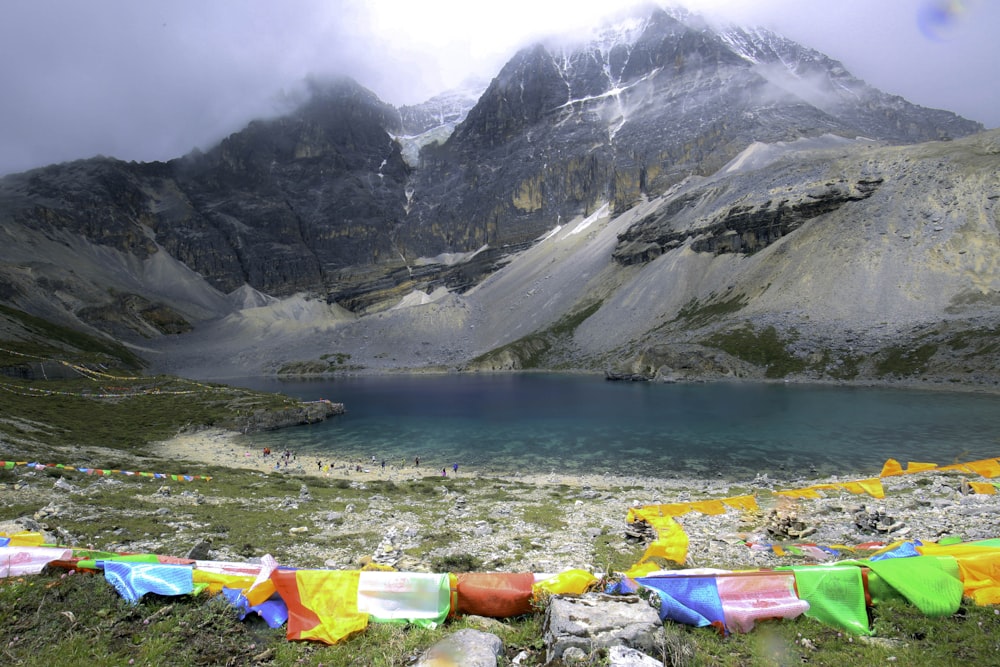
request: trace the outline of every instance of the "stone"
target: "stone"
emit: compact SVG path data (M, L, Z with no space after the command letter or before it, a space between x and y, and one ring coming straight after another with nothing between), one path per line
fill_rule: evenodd
M77 540L76 536L71 533L67 530L61 527L57 527L55 531L58 536L58 540L57 544L64 545L71 545L76 544Z
M197 560L210 560L210 549L212 545L211 539L206 538L201 540L189 550L185 557L188 559Z
M34 532L42 534L45 543L57 543L56 536L47 530L37 521L29 517L20 517L12 520L0 521L0 534L7 534L9 535L22 532Z
M72 493L80 493L80 488L66 481L65 478L60 477L56 481L53 486L53 488L65 491Z
M786 513L773 510L767 520L766 531L771 538L780 540L789 539L800 539L806 537L815 533L817 529L813 526L809 526L793 513Z
M648 602L637 596L610 596L598 593L591 593L576 597L553 596L550 600L544 622L544 636L547 663L561 658L568 648L577 647L589 653L599 648L621 645L652 653L661 644L663 633L662 623L657 612Z
M441 667L445 665L454 665L464 667L496 667L504 645L500 638L493 634L471 629L461 629L436 643L422 655L415 667Z
M608 659L608 663L609 667L663 667L664 663L638 650L623 646L614 646L609 650Z
M61 508L51 503L41 508L34 513L33 517L35 520L40 522L57 517L62 512Z
M530 654L526 651L522 650L512 659L511 664L514 665L519 665L523 664L526 660L530 658Z
M656 538L656 532L649 523L643 520L638 521L626 524L624 532L626 538L643 542L649 542Z
M894 519L881 510L871 510L866 506L854 513L854 521L858 529L867 534L881 534L897 531L904 527L903 523Z

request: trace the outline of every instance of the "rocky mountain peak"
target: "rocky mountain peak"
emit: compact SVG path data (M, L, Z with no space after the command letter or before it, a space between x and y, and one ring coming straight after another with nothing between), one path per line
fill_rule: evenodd
M95 159L0 180L0 229L10 248L0 264L0 286L39 312L62 312L99 328L109 309L120 303L164 304L197 322L249 301L224 297L245 288L272 298L304 293L362 316L436 293L461 294L571 221L623 220L617 241L602 246L601 256L618 263L607 272L632 271L681 252L714 257L758 255L817 221L889 195L891 184L862 174L811 175L808 187L798 187L798 162L784 169L790 190L776 191L771 170L731 188L724 207L714 180L735 164L747 165L774 147L819 139L833 148L866 136L872 144L906 144L967 135L983 127L946 111L925 109L870 87L833 59L764 30L713 26L691 14L657 9L620 17L582 38L547 40L518 51L490 82L397 110L348 77L312 82L303 104L287 115L256 121L205 152L150 166ZM74 271L47 257L76 257ZM89 275L85 288L73 275Z
M470 142L475 145L492 148L504 143L537 122L568 99L569 87L548 50L540 43L520 51L504 66L454 135L456 142Z
M419 135L443 126L448 126L452 129L464 120L470 109L474 107L490 83L474 78L465 82L459 87L434 96L422 103L414 105L402 105L399 109L404 134L412 136Z
M390 131L399 131L402 126L398 111L352 79L344 77L327 81L311 81L308 86L308 96L303 104L287 115L268 120L254 121L242 130L227 137L218 146L204 154L179 164L202 174L206 170L228 175L237 180L246 178L258 185L262 184L275 166L303 159L322 159L341 166L356 168L371 160L371 153L384 157L392 151Z

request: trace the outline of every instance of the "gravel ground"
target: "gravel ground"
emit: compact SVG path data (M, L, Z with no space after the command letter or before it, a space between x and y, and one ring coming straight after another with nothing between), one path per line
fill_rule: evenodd
M645 541L629 535L628 508L754 494L759 508L753 511L731 509L717 516L692 511L677 518L690 539L687 567L759 568L776 566L796 558L748 545L813 543L829 546L910 540L936 541L948 535L970 540L1000 537L1000 496L973 492L968 482L987 481L974 474L933 471L883 478L884 500L840 490L824 493L821 499L789 500L773 492L851 480L834 478L815 480L807 478L732 480L481 475L464 469L457 478L443 478L432 493L407 498L405 503L385 497L376 481L428 481L423 472L410 468L358 472L345 466L317 475L307 459L275 473L270 463L236 449L230 432L210 431L182 436L162 444L158 451L172 460L257 469L259 474L291 478L301 489L297 497L270 497L247 493L263 512L284 508L308 511L293 555L282 555L288 565L352 568L373 560L403 570L429 570L436 559L470 556L488 570L554 572L571 567L604 573L613 554L641 554ZM100 494L102 490L134 484L139 501L134 511L180 513L187 504L218 506L221 517L234 500L216 495L210 482L164 493L159 484L135 478L66 477L53 483L51 476L21 467L0 486L0 505L19 510L3 519L27 518L28 523L0 523L0 532L43 527L64 544L72 535L60 529L60 523L75 519L72 499L77 493ZM168 540L135 540L94 545L104 549L166 553L183 556L186 547L205 539L205 526L177 520L177 533ZM310 498L309 486L321 476L345 480L340 512ZM237 546L216 538L210 556L220 560L244 560ZM376 536L361 542L338 538L345 533ZM866 552L845 552L842 557L864 556ZM445 544L436 540L443 534L449 536Z

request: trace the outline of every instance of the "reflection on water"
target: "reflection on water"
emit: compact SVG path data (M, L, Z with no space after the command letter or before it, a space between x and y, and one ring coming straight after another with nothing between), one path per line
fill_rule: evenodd
M780 478L795 474L871 475L877 473L886 459L942 463L1000 456L1000 397L976 394L863 388L747 383L664 384L607 382L595 376L523 374L387 376L292 382L253 378L236 383L309 399L325 398L344 403L349 413L324 423L251 436L247 445L343 459L410 461L417 455L431 471L458 462L463 466L496 471L590 473L662 477L704 475L744 478L763 472Z

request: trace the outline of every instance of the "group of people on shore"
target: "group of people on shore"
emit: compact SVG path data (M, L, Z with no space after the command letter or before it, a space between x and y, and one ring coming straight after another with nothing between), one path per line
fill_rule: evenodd
M398 467L392 464L385 458L380 459L372 454L370 461L350 463L348 462L340 465L334 460L325 461L321 458L317 458L315 474L324 475L329 475L332 471L341 470L348 473L369 473L377 470L384 474L388 472L401 471L406 469L406 458L402 459ZM287 469L297 461L295 452L286 449L278 457L274 465L274 470ZM449 466L443 467L440 473L442 477L448 477L448 468L451 467L451 474L458 476L459 464L455 462ZM263 447L262 454L263 459L268 460L274 455L269 447ZM413 458L413 467L419 470L421 461L419 454ZM370 464L370 468L364 464ZM248 451L247 456L251 456Z
M392 464L385 458L380 459L373 455L368 463L372 467L366 467L359 462L353 464L347 463L338 467L348 472L367 473L378 471L382 473L406 470L406 458L402 459L398 466ZM316 474L329 474L331 470L336 470L338 466L335 461L324 462L322 458L316 458ZM458 475L459 463L453 462L450 467L453 475ZM420 469L420 456L415 456L412 467ZM448 467L441 468L441 476L445 478L448 474Z
M274 469L277 470L283 467L288 468L295 462L296 456L293 451L286 449L279 456L274 465ZM262 451L262 457L265 459L269 459L272 455L272 450L268 447L264 447Z

